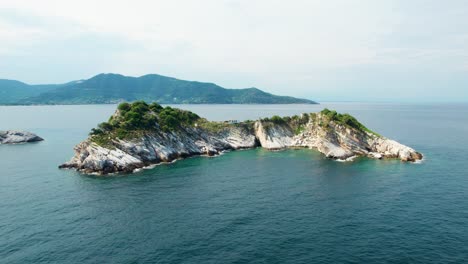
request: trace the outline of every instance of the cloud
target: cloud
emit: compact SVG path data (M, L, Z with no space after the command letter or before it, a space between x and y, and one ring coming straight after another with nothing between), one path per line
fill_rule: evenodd
M307 95L322 94L327 98L335 87L351 87L343 92L348 96L369 92L377 82L376 77L402 83L400 87L426 85L422 71L430 78L451 78L466 71L467 60L468 20L463 12L468 6L465 1L454 0L449 3L438 1L375 1L367 0L357 1L333 0L329 1L299 0L294 1L262 0L243 1L219 0L193 1L189 0L159 1L110 1L0 0L2 8L0 12L0 75L32 82L52 82L83 78L99 72L117 72L130 75L140 75L152 72L188 79L215 82L227 87L258 87L281 94ZM349 71L364 79L346 83ZM409 83L407 73L414 73L414 80ZM351 88L361 92L352 94Z
M8 16L0 16L0 29L0 75L4 78L17 79L31 83L58 83L78 79L90 77L121 62L117 60L122 52L141 49L140 45L116 34L101 32L101 33L90 31L80 25L58 17L47 17L37 16L24 12L15 12L15 10L8 10ZM5 14L3 9L0 14Z

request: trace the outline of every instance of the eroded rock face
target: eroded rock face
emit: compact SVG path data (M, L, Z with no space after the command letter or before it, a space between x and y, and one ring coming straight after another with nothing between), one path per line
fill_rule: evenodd
M286 122L276 123L269 121L259 121L228 126L220 131L213 132L197 127L186 127L179 130L166 133L160 130L149 132L140 137L125 141L118 139L112 139L112 146L102 147L88 139L79 144L75 148L75 156L68 162L60 166L60 168L73 168L86 173L104 174L118 172L130 172L142 167L196 155L216 155L223 151L247 148L261 147L272 150L288 148L308 148L315 149L330 158L346 160L354 156L365 156L376 159L389 158L395 158L405 161L416 161L422 159L422 155L414 150L397 142L375 134L331 122L324 127L321 122L321 116L319 113L314 119L310 119L299 131L294 130L294 126Z
M307 142L306 146L310 148L315 148L326 155L327 157L339 159L347 159L353 156L365 156L378 159L387 158L396 158L405 161L416 161L422 159L422 155L411 148L401 144L393 140L367 132L357 130L337 124L331 124L331 129L325 129L318 126L313 127L304 135L296 136L301 141Z
M294 134L292 130L288 125L284 124L277 124L269 122L265 122L257 121L254 125L255 136L258 140L263 148L273 150L282 149L287 147L291 147L294 145L293 138Z
M16 144L20 143L33 142L41 141L44 140L40 137L32 133L25 131L21 131L10 130L6 131L0 131L0 144Z
M204 130L195 128L187 128L180 131L165 133L161 131L145 135L140 138L127 141L117 139L113 141L113 148L107 148L99 146L95 143L88 139L79 144L75 148L75 156L68 162L60 166L60 168L73 168L86 173L94 173L103 174L117 172L130 172L138 168L164 162L170 162L177 159L198 155L207 155L211 156L220 154L222 151L256 147L258 144L255 137L248 128L241 126L220 131L219 133L210 133Z

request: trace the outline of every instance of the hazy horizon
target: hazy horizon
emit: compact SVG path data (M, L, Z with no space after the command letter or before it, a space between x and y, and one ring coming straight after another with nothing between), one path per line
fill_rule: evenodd
M320 101L405 102L468 102L468 48L466 44L468 32L467 2L458 0L448 2L434 1L326 1L205 1L202 5L195 1L60 1L47 0L43 1L0 0L0 79L12 79L31 84L61 83L89 78L100 73L115 73L135 77L153 73L185 80L215 83L226 88L242 88L255 87L270 93L304 98Z

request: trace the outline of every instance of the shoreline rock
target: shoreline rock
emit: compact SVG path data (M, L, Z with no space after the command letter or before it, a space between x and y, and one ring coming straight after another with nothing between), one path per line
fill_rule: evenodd
M305 114L294 117L258 120L225 125L218 129L213 130L197 123L181 126L173 130L165 131L157 121L150 130L140 131L134 134L139 135L128 139L122 139L109 132L106 136L105 144L100 141L96 142L96 136L92 136L80 143L74 149L76 154L70 161L59 166L59 168L71 168L84 173L103 174L123 172L132 172L141 168L161 163L198 155L215 156L226 150L246 149L260 147L270 150L276 150L290 148L305 148L314 149L322 153L329 158L339 160L351 160L356 156L363 156L376 159L395 158L407 162L414 162L422 159L422 155L411 148L362 128L349 125L332 118L323 111L321 113ZM117 111L112 118L118 118L122 114Z
M8 130L6 131L0 131L0 144L12 144L27 143L32 142L43 141L44 139L40 137L33 133L25 131Z

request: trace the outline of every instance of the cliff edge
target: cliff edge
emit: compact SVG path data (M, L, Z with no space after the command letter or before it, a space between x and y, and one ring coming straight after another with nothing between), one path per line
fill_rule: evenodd
M122 103L108 122L99 124L98 128L92 130L88 139L75 146L75 155L70 161L58 167L63 168L71 168L86 173L106 174L120 172L130 172L143 167L196 155L216 155L223 151L259 147L274 150L289 148L306 148L315 149L330 158L344 160L357 156L366 156L372 158L394 158L409 162L413 162L422 159L422 154L409 147L384 137L368 129L349 114L342 114L326 109L318 113L303 114L299 116L287 117L276 116L255 121L234 122L211 122L191 112L169 107L163 107L155 103L149 105L143 102Z

